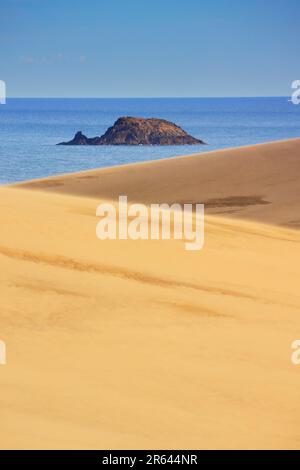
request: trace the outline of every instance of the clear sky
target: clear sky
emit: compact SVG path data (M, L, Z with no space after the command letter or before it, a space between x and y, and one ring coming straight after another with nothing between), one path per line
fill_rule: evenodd
M291 82L300 78L299 52L300 36L300 0L0 0L0 79L6 80L8 96L35 97L111 97L208 96L263 96L290 95Z

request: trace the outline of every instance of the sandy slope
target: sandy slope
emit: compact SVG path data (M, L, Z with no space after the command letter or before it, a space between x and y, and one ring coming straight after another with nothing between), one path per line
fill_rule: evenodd
M282 224L292 228L300 228L300 199L299 195L300 163L300 138L287 141L213 152L185 157L86 172L27 183L20 186L63 193L108 199L115 198L122 194L128 195L129 199L148 203L159 202L181 202L205 203L207 213L222 214L268 223Z
M187 253L181 241L113 241L101 242L95 237L97 199L21 189L0 188L1 227L0 236L0 339L7 341L8 365L0 367L0 448L199 448L300 448L300 369L291 364L291 342L300 337L300 233L295 230L252 222L208 216L206 220L206 245L202 252ZM290 218L299 218L295 186L299 141L251 149L257 163L251 177L252 185L263 185L270 171L273 175L273 186L268 186L268 196L274 191L274 209L269 205L247 207L253 217L262 218L261 211L270 207L269 216L277 223L284 223L280 209L276 221L275 202L281 198L272 187L280 187L286 204L290 195ZM53 188L88 196L93 189L96 195L113 197L120 186L128 188L135 198L134 179L140 188L143 170L149 176L151 164L101 171L97 179L81 179L87 175L63 177L64 186ZM201 175L200 166L209 169L208 156L153 163L153 176L160 166L162 197L175 198L174 188L178 186L178 199L190 199L192 184L198 199L195 173ZM214 180L211 185L229 198L229 184L224 174L224 179ZM160 185L152 178L139 196L145 198ZM250 172L249 150L233 151L233 159L244 158ZM182 164L192 169L189 183L183 188ZM232 189L231 195L249 191L250 185ZM212 168L222 164L221 156L212 156ZM275 164L279 157L284 164L281 173ZM285 186L289 165L295 165ZM109 177L116 181L109 195ZM47 190L54 181L48 179Z

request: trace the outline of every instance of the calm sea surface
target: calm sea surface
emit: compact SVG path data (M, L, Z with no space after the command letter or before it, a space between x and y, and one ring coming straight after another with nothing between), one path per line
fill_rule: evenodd
M203 99L8 99L7 105L0 105L0 183L7 183L88 169L138 162L219 149L297 137L300 137L300 106L295 106L288 102L288 98L251 98ZM167 119L179 125L191 134L207 142L209 146L153 147L69 147L55 146L57 142L70 140L79 129L90 137L100 135L121 116L154 117Z

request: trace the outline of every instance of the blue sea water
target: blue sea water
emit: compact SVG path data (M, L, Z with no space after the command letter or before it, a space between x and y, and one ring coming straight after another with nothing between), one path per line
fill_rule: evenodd
M8 99L6 105L0 105L0 184L8 183L64 173L164 158L200 152L291 138L300 137L300 107L290 103L287 98L193 98L188 99ZM154 117L167 119L181 126L192 135L206 141L208 146L152 147L114 147L110 146L88 147L71 147L55 146L58 142L70 140L79 129L88 136L102 135L120 116Z

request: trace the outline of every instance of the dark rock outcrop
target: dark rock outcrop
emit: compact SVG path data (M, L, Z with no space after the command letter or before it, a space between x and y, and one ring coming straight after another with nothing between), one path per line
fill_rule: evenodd
M99 141L100 139L99 137L91 138L86 137L80 130L79 132L77 132L72 140L68 142L64 142L57 144L60 145L99 145Z
M79 131L72 140L68 142L64 142L58 145L159 145L163 146L180 145L195 145L204 144L204 142L191 136L178 126L166 120L152 118L148 119L129 117L122 117L117 120L113 126L108 129L104 135L100 137L88 138Z

